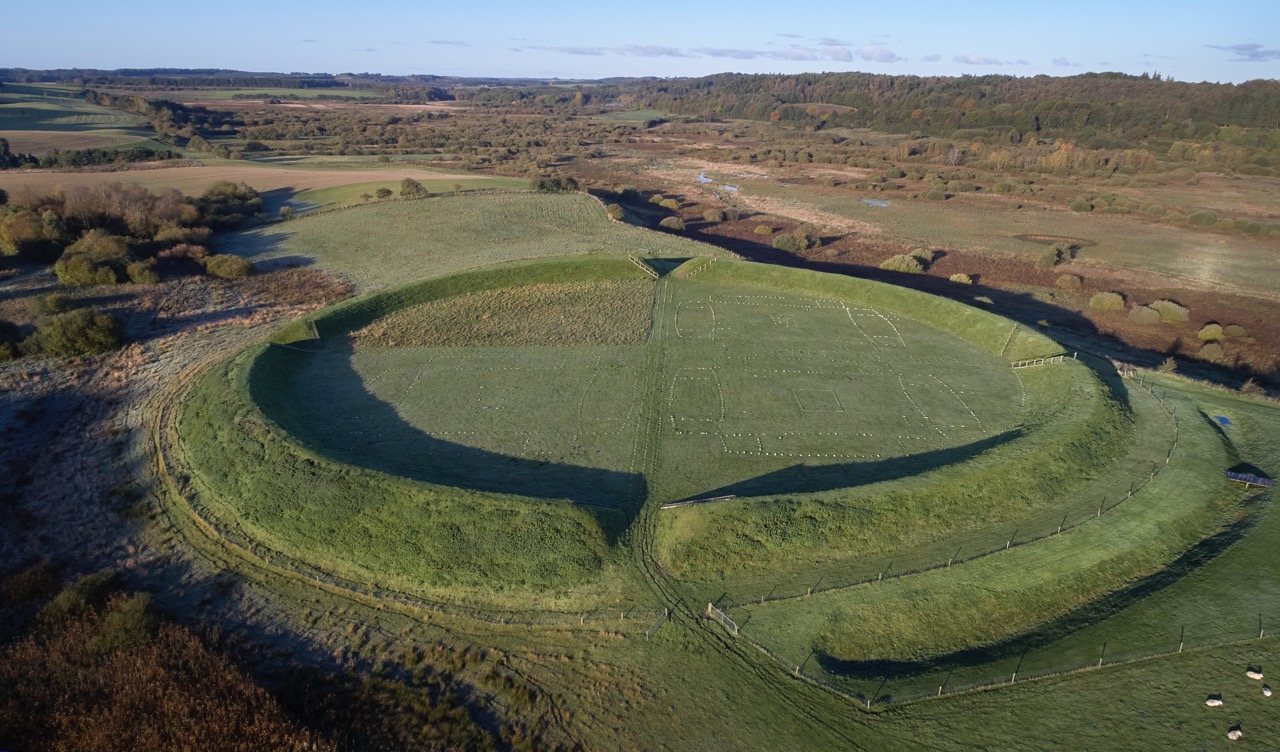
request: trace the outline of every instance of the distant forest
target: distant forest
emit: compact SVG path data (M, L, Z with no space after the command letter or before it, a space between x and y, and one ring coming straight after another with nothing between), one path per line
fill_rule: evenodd
M953 77L890 76L861 73L833 73L797 75L759 75L723 74L694 79L638 81L597 88L594 95L629 101L641 107L710 119L742 119L791 123L808 128L853 127L988 141L1007 140L1017 144L1025 134L1136 144L1152 137L1198 139L1215 136L1223 126L1267 130L1280 128L1280 80L1254 80L1242 84L1182 83L1155 76L1106 73L1057 78L1047 76L1019 77L997 75ZM1096 143L1104 149L1124 144Z

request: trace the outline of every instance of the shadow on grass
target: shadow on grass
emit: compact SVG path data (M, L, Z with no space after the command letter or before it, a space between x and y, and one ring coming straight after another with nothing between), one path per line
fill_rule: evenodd
M1202 541L1159 572L1074 610L1028 633L991 645L966 649L927 660L913 661L879 660L855 661L840 659L820 651L815 652L815 659L824 671L832 675L860 680L903 679L925 674L969 668L1025 654L1045 647L1075 632L1103 621L1172 585L1214 560L1251 531L1267 512L1261 501L1266 494L1258 494L1242 502L1249 511L1244 517L1223 531Z
M289 348L271 347L256 359L248 380L252 398L266 414L309 449L336 462L352 464L409 479L472 491L570 501L581 505L593 515L611 543L630 525L641 507L648 490L644 477L638 474L510 456L430 436L402 419L394 406L377 398L363 386L362 378L351 366L351 348L344 344L326 343L323 354L312 354ZM364 424L374 430L359 436L336 433L324 423L325 406L298 405L291 392L300 359L323 357L332 368L327 377L348 391L335 390L335 396L352 406L357 404Z
M745 497L824 492L913 476L949 465L969 460L989 450L1015 440L1023 435L1022 429L1014 429L965 445L870 462L857 462L826 465L808 465L800 464L715 489L683 500L730 495Z

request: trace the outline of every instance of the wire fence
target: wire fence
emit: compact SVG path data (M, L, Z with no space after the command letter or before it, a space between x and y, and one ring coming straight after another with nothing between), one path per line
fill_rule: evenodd
M802 590L777 586L765 593L747 596L740 594L738 599L730 598L727 593L719 599L732 603L732 607L804 598L818 594L842 590L948 568L1041 541L1101 519L1131 500L1153 482L1170 463L1177 450L1179 438L1179 422L1176 407L1169 402L1165 393L1157 393L1145 384L1135 384L1150 395L1159 405L1171 422L1172 430L1171 442L1162 461L1155 462L1145 477L1130 484L1130 488L1123 493L1101 498L1097 509L1084 514L1077 513L1073 520L1070 511L1058 522L1030 533L1016 527L1002 543L991 544L972 550L958 549L944 560L940 559L914 566L901 566L894 569L895 560L889 560L873 574L853 579L824 582L825 576ZM664 507L732 499L737 497L719 497L715 499L702 499L668 505Z
M708 604L704 617L718 622L737 639L755 648L796 678L839 695L867 710L897 706L1077 674L1109 667L1135 664L1188 652L1196 652L1224 646L1241 645L1280 637L1280 630L1267 631L1260 613L1258 629L1245 632L1211 634L1200 640L1188 639L1186 627L1181 628L1175 648L1171 640L1167 648L1134 652L1130 650L1118 655L1108 654L1108 642L1102 640L1097 659L1081 660L1067 665L1023 671L1024 662L1031 653L1026 650L1018 659L1013 668L998 675L992 670L989 679L953 682L954 670L940 677L934 674L896 678L888 676L861 680L867 687L875 683L876 689L869 691L852 686L831 675L818 675L806 669L815 653L798 664L750 636L735 622L712 604Z
M881 677L874 692L867 689L874 681L867 680L847 681L837 675L806 670L815 652L799 663L779 653L748 633L741 624L725 612L733 609L775 601L790 600L952 566L1048 538L1102 517L1139 493L1169 465L1178 448L1179 423L1176 408L1167 398L1167 392L1157 392L1143 380L1134 383L1158 403L1172 423L1172 440L1164 458L1140 484L1135 484L1122 496L1102 504L1096 513L1087 518L1070 523L1066 520L1050 533L1019 539L1015 533L1004 545L964 557L957 554L946 561L908 570L891 570L891 565L875 576L844 583L810 587L801 592L771 593L739 602L726 593L708 605L703 617L717 622L737 639L751 645L798 679L841 695L867 710L922 701L1095 670L1105 667L1136 663L1187 652L1280 637L1280 630L1268 632L1261 612L1256 630L1223 629L1189 638L1185 626L1179 632L1176 646L1171 640L1159 649L1150 649L1158 640L1140 640L1140 647L1125 646L1109 654L1107 641L1102 642L1095 659L1077 661L1064 665L1049 648L1038 652L1026 651L1020 656L1005 656L984 665L990 678L953 681L954 670L942 676ZM996 674L997 664L1017 658L1012 670ZM931 678L938 681L926 687ZM1121 372L1136 377L1136 372Z

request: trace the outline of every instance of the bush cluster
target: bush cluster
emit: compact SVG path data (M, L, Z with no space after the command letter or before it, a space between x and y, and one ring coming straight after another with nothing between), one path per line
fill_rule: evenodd
M904 273L919 274L925 272L925 267L917 257L909 254L898 254L887 259L879 265L879 269Z
M1099 292L1091 297L1088 306L1090 309L1098 311L1120 311L1125 309L1125 300L1122 294L1115 292Z

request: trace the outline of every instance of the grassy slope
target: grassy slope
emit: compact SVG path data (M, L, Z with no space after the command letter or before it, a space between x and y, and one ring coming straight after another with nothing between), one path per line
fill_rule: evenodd
M1241 722L1246 740L1266 745L1280 733L1280 707L1261 695L1259 684L1243 677L1245 666L1262 666L1270 676L1280 658L1280 646L1274 637L1280 618L1280 570L1273 565L1280 540L1280 517L1271 506L1275 494L1269 493L1260 498L1262 519L1218 556L1191 568L1191 572L1108 617L1026 656L1022 671L1030 672L1084 665L1096 660L1105 645L1108 659L1176 649L1183 625L1189 652L1120 666L893 709L876 720L878 730L928 738L936 749L970 749L976 746L1058 749L1091 747L1126 750L1209 748L1221 744L1230 725ZM1226 432L1242 459L1274 476L1280 475L1280 408L1168 379L1158 384L1213 415L1223 415L1233 420ZM1256 637L1260 612L1268 637L1245 645L1194 649L1198 645ZM1010 673L1018 661L1015 657L986 668L986 680ZM1221 692L1226 705L1217 712L1204 706L1205 696Z
M528 593L538 593L542 607L588 609L603 603L633 606L636 596L604 536L618 534L624 523L615 512L554 501L540 502L416 483L345 465L324 455L333 431L316 434L289 408L294 372L317 356L260 347L239 356L228 369L206 377L185 405L181 428L194 471L208 492L204 502L211 513L225 515L223 522L276 550L358 582L370 582L453 601L465 591L473 602L510 607L529 605ZM324 337L360 326L384 313L468 289L540 279L574 279L563 264L525 264L486 274L466 275L348 302L319 317L318 327ZM627 260L614 259L580 267L578 276L617 275L647 278ZM276 421L281 419L308 448L287 441ZM268 412L260 412L249 398L249 392Z
M663 512L662 556L679 576L710 598L724 592L734 602L746 603L765 595L794 595L816 585L821 589L876 577L880 572L901 573L938 565L955 556L960 562L1004 545L1012 536L1020 543L1053 533L1059 525L1072 526L1094 517L1101 497L1114 505L1134 481L1146 481L1155 461L1162 463L1173 436L1168 418L1149 400L1139 400L1139 421L1134 427L1083 369L1047 368L1024 372L1028 385L1027 434L1008 444L989 449L969 461L901 480L814 495L791 495L680 508ZM724 552L735 552L740 558L724 559Z
M1236 494L1221 473L1233 463L1229 452L1206 422L1187 410L1172 464L1136 496L1101 519L1044 541L943 570L822 595L803 601L750 607L752 632L791 655L803 655L811 648L845 660L889 659L916 660L1016 636L1136 578L1156 571L1211 532L1234 511Z

